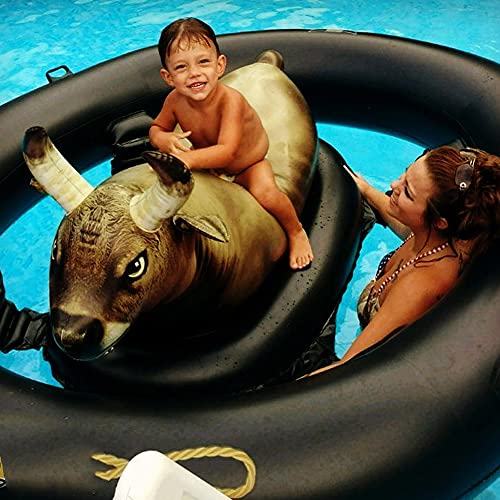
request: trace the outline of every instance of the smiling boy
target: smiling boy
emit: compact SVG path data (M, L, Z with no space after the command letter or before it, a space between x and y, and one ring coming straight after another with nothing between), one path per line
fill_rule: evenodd
M289 245L289 264L292 269L302 269L313 261L313 253L306 233L289 198L277 187L272 168L266 157L269 146L268 136L258 115L241 93L219 81L226 68L226 57L220 52L213 29L202 21L195 18L178 19L163 29L158 46L163 67L160 71L161 76L168 85L174 88L168 95L160 112L152 124L149 134L151 144L161 150L177 157L193 170L207 170L230 179L246 188L266 210L276 218L287 234ZM188 138L193 147L189 148L182 140ZM183 132L173 131L178 123Z

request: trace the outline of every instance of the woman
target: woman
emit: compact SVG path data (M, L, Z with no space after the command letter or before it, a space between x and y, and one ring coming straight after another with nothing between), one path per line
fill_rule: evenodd
M344 363L383 340L392 333L413 322L433 306L455 285L467 263L487 248L489 243L500 236L500 158L482 151L444 146L424 153L411 164L400 178L391 184L392 194L388 196L372 187L367 181L357 174L352 174L364 199L378 212L385 223L404 240L400 247L383 258L374 279L363 290L358 303L358 314L362 329L360 334L340 360L314 371L310 375L316 374Z

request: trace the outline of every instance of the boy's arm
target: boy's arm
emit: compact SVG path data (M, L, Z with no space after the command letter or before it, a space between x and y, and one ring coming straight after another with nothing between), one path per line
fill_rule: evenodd
M153 122L149 130L149 139L151 144L156 148L162 151L177 155L190 149L184 144L182 139L189 137L191 131L181 132L174 132L177 121L171 104L169 98L170 94L165 100L162 108L159 114Z
M231 165L235 160L239 154L246 154L246 151L241 151L240 148L244 126L243 121L245 117L246 103L242 96L237 95L225 100L220 111L221 114L217 144L205 147L192 149L178 154L177 156L192 169L210 169L225 168Z

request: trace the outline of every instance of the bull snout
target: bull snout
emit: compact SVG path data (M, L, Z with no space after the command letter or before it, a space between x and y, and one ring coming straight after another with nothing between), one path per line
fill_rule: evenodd
M104 334L104 330L101 321L92 317L81 315L70 315L58 309L53 309L51 312L51 320L53 327L53 333L56 344L68 355L74 359L81 360L92 360L105 353L102 344Z

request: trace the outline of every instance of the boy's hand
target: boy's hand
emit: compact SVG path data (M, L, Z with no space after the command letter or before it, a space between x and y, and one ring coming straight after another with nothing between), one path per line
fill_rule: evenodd
M156 134L155 141L157 146L161 151L175 155L180 153L189 151L190 149L188 143L183 140L190 136L192 131L182 132L183 133L175 132L159 132Z

